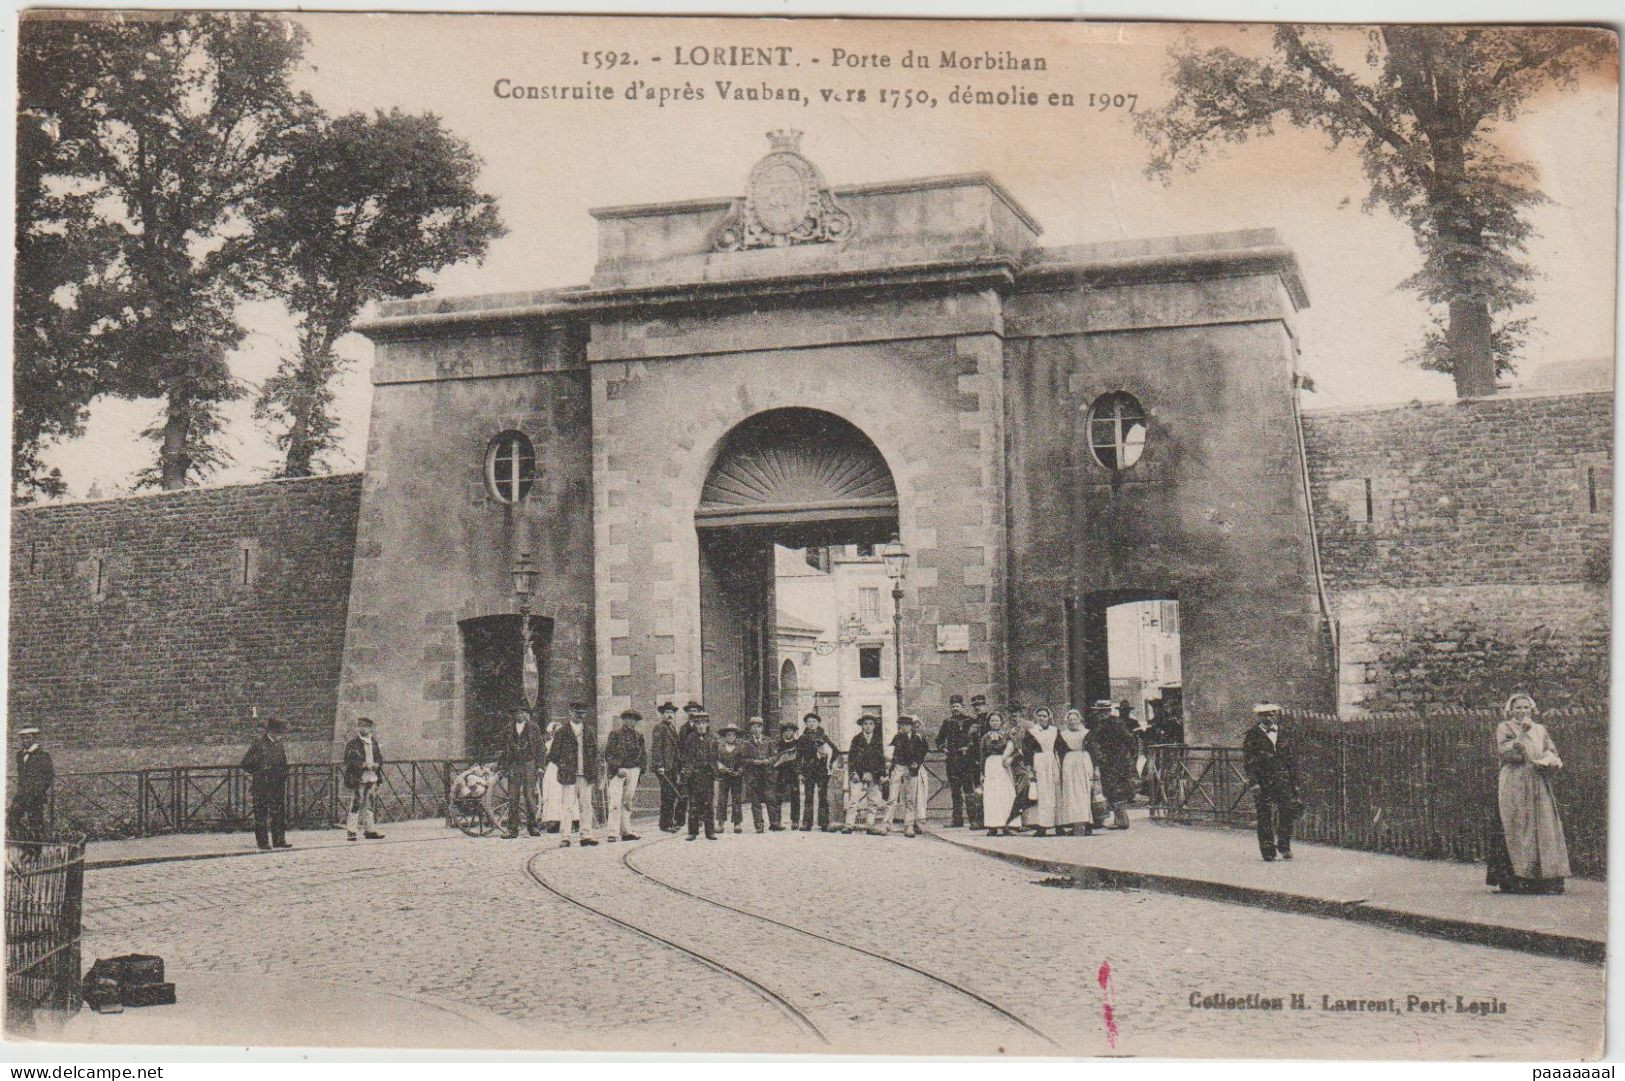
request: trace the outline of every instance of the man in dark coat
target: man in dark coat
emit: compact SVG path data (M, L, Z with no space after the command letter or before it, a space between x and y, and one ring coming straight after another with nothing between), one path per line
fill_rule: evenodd
M285 837L286 820L285 815L287 768L286 752L282 741L285 727L281 720L271 717L266 723L263 733L250 747L240 763L242 769L250 773L255 835L258 848L263 851L275 848L291 848Z
M658 706L659 718L652 735L650 763L660 786L659 828L662 832L675 833L683 821L687 809L682 804L677 777L679 737L672 719L678 711L674 704L668 701Z
M498 766L506 779L509 796L509 820L505 837L510 840L517 837L522 812L529 836L540 836L537 814L537 790L543 755L543 743L540 727L525 707L516 707L510 711L511 723L505 727L503 743L499 753Z
M743 808L744 756L743 745L738 739L738 725L726 720L719 726L717 802L715 811L719 826L725 830L731 818L734 834L742 833Z
M905 714L898 717L898 730L891 743L891 802L886 811L882 832L888 832L895 807L901 805L904 823L904 835L911 838L916 836L925 817L926 783L923 767L929 747L926 739L918 730L917 719L911 715Z
M774 787L771 794L770 817L775 824L771 829L795 829L800 825L802 781L798 767L799 751L799 731L793 719L786 718L780 722L777 740L774 747L773 771ZM782 805L787 800L790 806L788 819L782 819Z
M41 729L34 725L24 725L17 730L20 746L18 752L13 794L7 817L8 836L16 840L45 841L48 836L48 812L54 781L54 766L51 756L41 747Z
M718 742L709 731L709 715L701 710L689 714L689 735L682 741L680 751L680 772L687 802L687 841L695 840L703 823L707 839L716 840L716 826L714 810L714 791L718 767Z
M821 727L821 718L815 712L804 715L804 729L798 739L797 769L802 781L801 827L803 832L812 830L815 814L820 829L827 832L831 831L828 797L828 782L832 764L841 757L840 751Z
M573 715L568 723L559 727L547 752L546 764L554 765L562 799L560 814L560 847L570 847L568 824L572 807L576 811L579 831L579 842L582 847L596 846L598 842L592 835L595 829L593 794L599 771L599 749L595 723L587 714L586 702L576 701L569 704Z
M741 755L743 767L743 798L749 809L756 833L763 833L769 824L774 831L780 830L780 808L776 798L776 777L775 762L777 750L766 734L765 719L759 716L751 716L749 738L742 743Z
M1095 758L1106 800L1113 813L1113 822L1107 829L1125 830L1131 827L1127 809L1133 802L1137 780L1135 765L1138 747L1135 737L1114 713L1116 708L1112 702L1102 699L1095 702L1090 710L1090 737L1099 751Z
M859 717L860 732L853 737L847 758L850 797L847 802L845 824L840 832L847 834L854 832L861 814L869 819L868 832L878 832L884 799L881 792L881 783L885 777L885 750L882 737L878 730L880 725L879 718L869 714Z
M383 834L374 829L375 803L375 792L381 780L384 757L374 731L374 721L368 717L360 717L356 723L356 734L346 745L343 761L343 783L352 793L351 803L346 823L347 841L356 842L359 830L366 839L383 839Z
M638 836L631 832L634 798L648 758L643 738L636 728L642 717L636 710L626 709L619 715L623 726L611 732L604 753L607 786L606 799L608 816L607 827L609 841L638 840Z
M979 740L972 742L974 719L965 710L963 696L956 694L949 697L950 716L943 721L937 737L937 748L945 753L945 766L952 803L951 827L964 827L966 803L974 794L980 766L979 755Z
M1256 831L1261 854L1264 861L1273 861L1278 854L1284 861L1293 859L1291 844L1293 826L1301 805L1299 800L1295 748L1291 739L1278 730L1282 707L1273 703L1261 703L1254 706L1257 723L1243 739L1243 769L1254 790L1257 818Z

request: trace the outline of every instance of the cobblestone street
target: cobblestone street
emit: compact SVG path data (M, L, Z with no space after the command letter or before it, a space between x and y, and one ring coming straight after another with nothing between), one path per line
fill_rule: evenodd
M160 953L174 972L185 1010L188 974L210 986L310 982L376 989L458 1012L488 1014L523 1044L538 1048L1064 1054L1461 1057L1577 1058L1600 1050L1604 971L1598 966L1419 937L1344 922L1148 892L1051 888L1034 872L931 840L795 833L728 835L713 843L668 839L652 830L643 843L560 850L552 838L507 842L464 838L93 870L86 879L85 959L132 951ZM1202 996L1285 999L1283 1010L1203 1008ZM1397 1001L1398 1013L1326 1010L1322 998ZM375 1009L357 1039L390 1043L391 1019ZM1456 1012L1456 996L1465 1002L1499 1000L1505 1013ZM1445 1002L1443 1012L1406 1011L1406 995Z

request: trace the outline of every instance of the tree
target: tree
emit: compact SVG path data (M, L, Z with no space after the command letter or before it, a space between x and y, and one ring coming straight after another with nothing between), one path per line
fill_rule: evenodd
M351 330L364 305L378 299L411 297L431 290L425 275L466 259L482 259L490 241L505 233L493 198L475 189L481 163L466 143L446 132L434 115L412 116L393 111L370 117L356 113L304 130L258 205L253 220L253 242L271 288L298 320L298 348L262 386L255 417L279 427L275 443L284 456L279 476L310 476L333 445L338 428L331 412L333 379L342 370L335 343Z
M1529 326L1527 320L1505 321L1504 312L1531 299L1532 270L1522 256L1532 231L1524 213L1543 200L1532 165L1508 157L1495 143L1498 127L1516 120L1530 97L1549 87L1570 87L1585 69L1614 59L1613 37L1606 31L1576 28L1391 26L1370 30L1362 51L1350 48L1348 32L1277 26L1270 55L1252 58L1225 47L1198 50L1187 43L1172 50L1172 98L1164 108L1139 117L1136 127L1154 148L1147 173L1167 179L1176 165L1193 171L1216 146L1272 133L1279 122L1321 132L1334 145L1355 144L1369 188L1365 209L1383 206L1410 228L1422 255L1422 269L1400 284L1435 309L1435 327L1412 357L1428 369L1452 372L1459 397L1492 394L1498 373L1512 370L1513 356Z
M66 100L85 76L70 63L87 57L67 55L50 64L37 35L25 34L19 46L19 82L28 88L17 114L15 232L12 487L13 501L26 502L38 496L60 496L66 489L58 470L46 470L40 454L49 443L81 434L90 403L104 388L87 336L84 313L99 306L94 302L81 304L81 297L99 289L115 251L113 235L95 222L88 196L56 180L64 166L63 148L73 145L54 118L65 111Z
M262 276L246 229L265 185L283 166L295 137L320 116L309 96L292 89L289 78L304 53L305 33L284 19L262 15L152 12L85 16L55 14L22 22L25 67L20 77L20 110L55 135L45 188L71 193L76 201L41 230L106 236L112 252L93 289L79 292L74 305L81 355L95 363L97 386L122 397L162 399L161 419L144 434L159 443L157 465L142 472L139 483L177 488L206 474L220 462L218 405L242 394L226 362L244 336L235 309ZM74 76L64 92L47 92L51 69ZM37 266L19 264L19 277L38 274Z

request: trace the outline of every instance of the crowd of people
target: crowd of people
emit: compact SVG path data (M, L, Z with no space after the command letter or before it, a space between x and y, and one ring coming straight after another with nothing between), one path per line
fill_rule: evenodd
M452 799L477 802L496 825L491 796L500 773L511 791L504 837L557 830L561 847L598 845L593 796L600 778L607 798L606 840L633 840L633 797L646 770L659 781L658 829L715 839L723 828L743 833L746 809L754 831L888 832L900 814L904 837L918 836L925 816L929 743L915 716L902 715L895 736L885 741L880 718L867 713L844 750L826 732L817 712L784 721L771 734L763 717L750 717L746 735L729 722L712 732L709 712L692 700L682 709L663 702L649 740L639 729L642 714L627 708L602 748L585 702L570 703L570 719L541 726L526 708L513 709L494 764L472 766L454 780ZM1058 726L1050 708L989 710L984 696L952 696L934 745L945 754L952 827L981 827L992 837L1030 831L1037 836L1093 834L1097 829L1129 829L1129 809L1142 783L1148 747L1180 741L1182 732L1141 722L1126 708L1103 698L1083 712L1068 708ZM1509 893L1561 893L1570 871L1564 830L1550 782L1563 763L1530 695L1519 693L1508 699L1494 735L1500 767L1486 846L1489 884ZM1242 743L1243 770L1253 791L1260 854L1265 861L1291 860L1293 827L1303 808L1294 740L1281 730L1282 707L1262 702ZM260 849L286 848L287 758L282 720L271 717L239 763L250 779L255 839ZM19 743L6 822L8 837L46 838L55 771L37 724L14 729ZM348 793L346 828L348 841L383 839L375 824L375 800L386 760L373 721L363 716L342 752L342 781ZM845 780L845 821L831 823L831 778Z

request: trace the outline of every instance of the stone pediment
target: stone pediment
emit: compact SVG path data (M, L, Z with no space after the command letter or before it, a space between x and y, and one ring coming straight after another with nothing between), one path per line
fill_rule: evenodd
M1035 247L1040 227L995 179L982 173L843 186L830 186L819 168L801 151L799 131L772 132L770 152L749 170L743 195L728 198L592 209L599 228L599 258L591 286L594 291L758 281L775 278L834 277L882 273L895 269L1023 260Z

